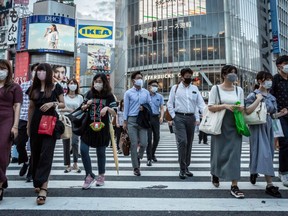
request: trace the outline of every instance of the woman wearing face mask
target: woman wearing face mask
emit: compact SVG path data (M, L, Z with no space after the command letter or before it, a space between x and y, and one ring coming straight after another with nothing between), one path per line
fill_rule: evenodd
M109 113L113 116L117 115L115 111L117 106L115 99L111 91L111 87L109 83L105 74L98 74L94 76L92 84L91 89L87 94L86 99L88 100L87 104L82 106L82 110L87 110L89 114L89 119L86 125L86 129L81 137L81 155L83 164L86 172L85 179L82 189L89 189L95 181L95 175L92 170L91 161L89 153L89 147L96 148L98 168L98 177L96 182L96 186L104 186L105 176L106 150L110 140L109 123ZM96 128L103 128L99 131L97 131Z
M36 192L38 192L38 196L36 201L39 206L45 204L47 194L48 180L52 166L54 150L55 149L56 139L55 132L52 136L38 133L38 129L43 115L59 117L58 116L55 110L56 107L61 108L60 109L65 107L63 95L63 91L62 87L58 84L53 83L52 73L52 69L50 65L46 63L43 63L38 65L32 86L28 90L30 101L28 113L27 133L30 138L31 152L33 160L32 173L33 182Z
M9 163L9 159L12 144L13 140L17 137L18 133L18 125L20 113L20 108L22 101L22 91L19 85L13 82L12 75L12 68L9 61L0 58L0 129L1 133L0 140L0 202L3 198L4 191L3 189L7 187L7 183L6 170Z
M244 193L239 190L238 185L238 181L240 178L240 172L242 140L242 135L237 133L233 111L236 107L242 112L244 108L244 96L242 88L233 85L237 80L237 70L235 66L227 65L221 69L221 76L223 83L217 86L213 86L209 94L208 109L212 112L217 112L225 109L226 110L221 128L221 135L212 135L211 140L211 166L212 182L215 187L219 187L219 178L227 180L232 182L230 194L237 198L244 198ZM241 105L235 105L236 101L240 101ZM218 88L221 101L221 105L219 98L217 88Z
M272 126L272 120L271 115L277 112L277 107L276 98L268 92L272 86L272 74L264 71L259 71L256 77L257 83L259 84L258 89L256 89L251 93L250 93L245 101L245 105L246 107L245 112L250 115L257 107L262 100L265 103L267 108L267 122L264 124L254 125L250 125L249 128L251 135L249 138L250 142L250 182L255 185L256 181L257 176L258 178L258 173L264 174L267 184L266 189L266 193L272 196L277 197L281 197L278 187L273 186L272 180L272 176L275 176L274 171L273 165L274 151L274 138Z
M64 173L69 173L72 169L78 173L82 172L81 171L81 170L78 166L77 161L78 163L78 148L79 138L77 135L73 134L71 139L63 139L63 145L64 151L63 149L64 157L64 165L67 166L65 170L64 169ZM76 79L71 79L68 83L68 90L64 97L65 107L64 109L60 110L64 115L72 112L80 106L83 102L83 97L79 92L79 87L78 83ZM71 169L70 154L70 142L72 146L73 162L73 166Z

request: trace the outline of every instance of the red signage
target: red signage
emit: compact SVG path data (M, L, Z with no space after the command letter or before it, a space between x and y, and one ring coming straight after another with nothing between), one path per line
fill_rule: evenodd
M29 5L29 0L14 0L14 4L27 5Z
M15 71L14 76L14 82L20 84L24 82L28 81L29 77L28 75L29 69L29 67L30 57L28 52L23 52L19 53L16 53Z

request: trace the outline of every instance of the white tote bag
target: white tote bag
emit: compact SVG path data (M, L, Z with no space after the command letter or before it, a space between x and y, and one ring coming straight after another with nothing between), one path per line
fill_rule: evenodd
M267 114L267 110L265 102L260 102L256 108L252 113L248 115L244 113L244 117L246 124L251 125L255 125L262 124L266 123Z
M210 112L207 106L204 110L204 114L201 122L199 128L199 130L204 132L208 134L217 135L221 134L221 130L223 119L226 109L222 110L218 112Z

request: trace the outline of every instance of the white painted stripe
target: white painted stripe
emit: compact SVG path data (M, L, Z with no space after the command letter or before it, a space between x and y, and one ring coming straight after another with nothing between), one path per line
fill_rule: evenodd
M178 179L179 171L161 171L155 170L157 171L146 170L145 171L141 171L141 175L144 176L148 176L159 177L163 176L166 177L168 176L177 177ZM194 171L191 169L195 177L206 177L211 175L210 172L211 171ZM133 176L133 170L131 167L131 171L123 170L121 170L121 166L120 164L119 171L119 176ZM8 176L19 175L19 171L17 170L7 170L7 174ZM116 170L109 170L104 174L107 176L117 176ZM63 176L63 170L52 170L51 173L51 175L59 175ZM250 177L250 172L246 171L241 171L241 177ZM77 173L71 172L69 173L64 174L67 175L84 175L84 172L79 174ZM93 170L96 174L97 170L97 167L93 167L94 168ZM275 175L278 176L278 172L275 172Z
M179 167L179 164L177 163L153 163L151 169L152 167L159 168L175 168ZM190 164L189 168L210 168L210 163L196 163L198 164L193 163L191 164ZM52 165L54 167L63 167L63 171L64 170L64 166L66 168L63 163L54 162ZM121 166L127 168L132 166L131 163L127 162L128 163L121 163L121 161L120 160ZM16 167L20 169L23 166L16 164L10 164L9 167L14 168ZM115 166L114 162L110 163L106 163L106 167L115 167ZM242 168L249 168L249 164L248 163L244 164L242 162L241 167ZM146 167L146 164L147 160L143 160L143 166L141 167ZM94 167L98 165L97 164L96 162L92 162L92 166ZM278 169L279 165L275 163L274 168L274 169ZM78 162L78 165L82 166L82 163L80 159ZM72 162L71 164L73 164ZM148 166L147 167L148 169Z
M273 212L282 211L287 212L288 210L287 205L288 199L250 199L248 198L243 199L227 198L148 198L137 198L103 197L57 197L50 197L48 195L45 206L36 206L36 197L5 197L1 202L0 209L11 210L62 210L64 209L68 211L86 210L105 211L151 211L219 211L245 211L243 212L252 211L262 211ZM95 189L95 196L97 196L97 192ZM261 202L265 200L265 204Z
M220 181L220 187L218 188L214 187L211 182L181 182L177 181L173 182L145 181L105 181L105 185L99 188L94 185L93 189L141 189L150 188L154 186L164 186L160 189L163 190L167 189L172 190L230 190L231 182L224 182ZM82 188L83 181L62 180L62 181L57 180L49 181L49 188ZM253 185L249 182L239 182L238 186L242 190L265 190L266 184L265 182L259 182L255 185ZM13 188L16 189L29 188L33 188L32 183L30 184L23 181L9 181L9 189ZM288 188L283 186L282 182L277 182L273 184L279 187L280 190L288 190ZM158 191L159 188L152 188Z

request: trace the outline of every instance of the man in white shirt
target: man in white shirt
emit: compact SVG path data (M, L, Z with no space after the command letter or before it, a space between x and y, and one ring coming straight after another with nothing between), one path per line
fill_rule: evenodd
M180 166L180 170L179 177L184 180L187 176L192 177L193 175L188 168L190 164L191 160L191 156L192 144L194 138L194 134L195 124L199 124L199 115L198 110L203 113L203 111L205 104L203 99L197 87L191 84L193 71L189 68L185 68L181 70L181 82L178 84L172 87L169 95L169 99L167 103L167 107L170 114L173 120L173 124L175 125L175 134L177 143L178 153L178 161Z

